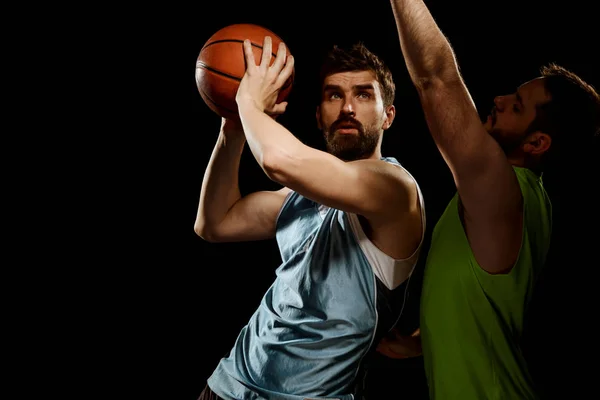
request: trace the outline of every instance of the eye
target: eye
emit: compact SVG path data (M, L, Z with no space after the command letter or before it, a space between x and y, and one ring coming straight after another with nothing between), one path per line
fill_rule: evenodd
M358 95L358 97L363 99L367 99L371 98L371 94L367 92L360 92Z
M330 92L329 99L337 99L341 98L340 94L337 92L332 92L331 94Z
M520 111L517 105L515 103L513 106L513 111L517 113L521 112Z

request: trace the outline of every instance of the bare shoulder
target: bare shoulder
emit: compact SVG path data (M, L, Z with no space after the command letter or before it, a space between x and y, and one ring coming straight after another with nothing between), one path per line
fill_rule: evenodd
M407 259L416 252L420 245L425 227L423 204L416 180L403 166L382 160L361 160L360 164L363 169L367 170L372 182L377 182L377 187L371 186L370 196L379 198L379 211L370 215L363 215L362 226L367 236L374 245L386 254L396 260L403 260Z
M384 160L370 159L363 160L358 160L353 162L362 169L366 170L370 174L375 174L381 177L386 183L390 183L398 185L398 187L405 187L406 189L411 191L416 190L416 181L414 178L402 165L389 162Z
M290 188L286 187L282 187L282 188L273 192L273 193L277 195L284 200L292 191Z
M403 220L409 214L416 215L420 215L420 205L418 185L414 177L401 165L383 160L368 159L364 160L355 161L357 167L361 169L362 181L366 182L366 190L368 190L369 196L380 198L379 207L379 212L373 217L382 217L389 223L393 221Z

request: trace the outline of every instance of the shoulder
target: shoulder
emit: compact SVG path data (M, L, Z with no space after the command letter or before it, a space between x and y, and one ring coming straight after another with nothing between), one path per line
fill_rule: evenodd
M350 162L357 168L369 174L377 175L379 176L388 182L395 182L402 186L415 187L416 181L412 175L399 163L394 158L388 158L384 159L367 159L354 161Z
M542 176L526 168L517 167L513 167L516 176L519 184L524 203L531 206L545 207L549 205L549 199L543 184Z
M364 189L368 194L369 197L378 198L378 211L377 215L384 217L410 215L418 216L422 207L422 197L419 186L415 178L399 163L393 159L389 161L382 159L370 159L355 161L358 167L363 171L360 181L366 183Z
M551 225L552 211L552 206L548 195L543 185L542 176L535 173L529 169L517 167L513 167L518 180L523 200L523 207L526 226L537 225L536 229L546 228L544 230L550 229Z

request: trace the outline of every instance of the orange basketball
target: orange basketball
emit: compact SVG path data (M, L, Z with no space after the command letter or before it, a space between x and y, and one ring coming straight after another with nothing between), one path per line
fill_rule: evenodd
M245 72L245 60L243 48L243 40L249 39L252 45L255 61L259 65L262 55L263 37L268 36L272 37L273 63L280 42L284 42L281 38L270 30L256 24L233 24L220 29L209 38L202 48L197 59L195 76L197 87L202 98L209 108L221 117L230 118L237 118L238 112L235 97L241 80ZM294 72L281 89L277 102L284 101L289 95L293 84ZM286 44L287 55L291 54Z

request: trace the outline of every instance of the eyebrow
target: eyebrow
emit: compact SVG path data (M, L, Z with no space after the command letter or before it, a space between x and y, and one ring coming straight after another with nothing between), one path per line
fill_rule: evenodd
M361 84L352 86L353 90L374 90L374 88L373 84L369 83L367 84ZM342 90L341 86L329 84L324 86L324 91L328 91L337 90L341 91Z
M366 84L355 85L354 88L360 90L374 90L374 86L370 83Z

